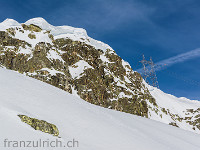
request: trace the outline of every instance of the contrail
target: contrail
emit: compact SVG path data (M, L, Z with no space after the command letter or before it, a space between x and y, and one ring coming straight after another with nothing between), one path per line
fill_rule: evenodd
M200 56L200 48L184 53L180 54L176 56L163 60L157 63L156 62L154 68L155 70L156 71L160 71L165 69L177 63L183 62L189 60ZM135 70L140 73L141 73L143 69L144 68L139 68L141 69ZM148 70L150 67L151 66L147 66Z

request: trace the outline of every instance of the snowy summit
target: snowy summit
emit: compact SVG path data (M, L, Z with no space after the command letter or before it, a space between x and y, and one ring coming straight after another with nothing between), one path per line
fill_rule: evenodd
M128 149L145 150L166 150L170 149L177 150L185 150L189 149L196 150L200 149L200 102L198 101L175 97L147 84L140 74L118 55L115 52L110 46L102 42L89 37L85 29L71 27L69 26L56 26L50 25L47 21L42 18L34 18L23 23L19 23L12 19L7 19L0 24L0 91L1 96L0 101L0 118L2 122L0 125L1 141L0 149L7 149L9 141L31 140L31 141L40 139L59 140L66 144L69 139L75 139L77 144L75 149L96 150L101 150L105 149L114 150ZM42 150L50 148L43 147Z

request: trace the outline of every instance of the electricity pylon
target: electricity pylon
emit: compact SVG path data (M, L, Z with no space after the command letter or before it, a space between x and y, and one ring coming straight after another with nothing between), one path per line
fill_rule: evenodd
M143 70L142 74L141 74L143 78L149 85L159 88L159 84L158 83L156 74L155 69L155 64L154 64L152 59L150 56L150 61L147 61L144 56L143 54L143 59L144 60L140 61L143 65Z

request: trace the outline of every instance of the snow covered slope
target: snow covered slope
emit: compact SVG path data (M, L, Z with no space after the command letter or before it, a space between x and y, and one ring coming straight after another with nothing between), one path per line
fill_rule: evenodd
M87 35L86 30L67 26L56 26L50 25L47 21L42 18L33 18L21 24L12 19L7 19L0 24L0 64L8 69L14 70L26 75L50 84L71 93L88 102L94 104L107 108L149 118L158 121L188 130L196 133L200 133L200 102L188 100L184 98L177 98L171 95L165 93L160 90L150 86L143 80L140 74L135 71L129 64L119 57L111 47L104 43L93 39Z
M200 107L200 101L194 100L190 100L184 97L178 98L172 95L164 93L164 92L159 89L158 89L155 87L150 86L146 84L151 94L156 100L158 107L155 107L150 105L149 118L155 120L168 124L176 126L181 128L187 130L194 132L199 133L199 130L195 126L200 127L199 119ZM188 126L189 123L192 126ZM190 127L193 126L193 128Z
M79 141L79 148L72 148L70 149L99 150L148 150L189 150L187 149L195 150L199 150L200 146L200 135L171 126L145 118L104 108L90 104L77 97L67 93L64 91L50 85L25 76L16 72L0 68L0 128L0 150L9 149L4 147L4 140L6 139L14 141L21 140L27 141L28 140L35 141L40 139L45 140L54 140L57 138L50 135L34 129L22 122L17 115L22 114L39 119L43 119L56 125L59 129L61 138L58 138L64 143L73 138ZM48 150L52 149L55 150L58 148L36 148L43 150ZM9 148L12 149L37 149L35 148Z

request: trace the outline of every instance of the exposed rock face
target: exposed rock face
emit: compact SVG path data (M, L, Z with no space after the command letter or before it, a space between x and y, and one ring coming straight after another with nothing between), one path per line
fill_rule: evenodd
M187 109L185 113L186 117L182 119L186 120L186 122L193 126L193 130L200 130L200 108L199 108L195 110L193 109Z
M90 38L80 38L80 40L73 40L77 36L81 36L86 34L84 30L79 33L79 30L69 28L70 37L65 37L58 35L62 32L66 33L59 28L55 28L45 22L43 22L45 29L48 25L50 30L45 30L38 26L33 24L23 24L16 27L9 27L6 30L0 31L0 64L9 69L15 70L28 76L35 78L64 90L70 93L75 94L90 103L104 107L149 118L156 115L161 121L163 117L169 117L167 124L170 124L175 126L179 126L179 123L183 122L195 130L195 129L199 130L200 128L199 116L200 112L196 112L196 116L195 119L180 117L179 114L171 113L170 110L160 107L152 96L140 74L132 70L131 66L117 55L114 50L106 46L108 48L96 48L102 46L102 43L96 47L91 43L95 42ZM55 37L52 33L53 31L54 35L56 30L59 34Z
M34 25L28 25L22 24L22 28L10 28L9 30L0 32L0 40L1 48L0 63L7 68L18 71L21 73L26 73L27 75L43 81L53 85L69 92L76 91L81 98L93 104L99 105L108 108L142 116L148 117L148 112L147 101L156 106L156 102L142 82L143 80L140 74L132 70L129 64L127 64L112 50L108 49L105 51L98 49L96 49L92 46L79 41L74 41L67 38L62 38L54 40L54 37L48 32L41 31L40 28ZM14 35L20 32L22 33L27 32L29 38L36 39L29 35L35 35L37 31L43 34L47 34L52 43L39 42L34 46L24 41L15 38ZM30 53L22 53L21 49L25 49Z
M176 127L180 127L174 122L171 122L171 123L168 124L174 126Z
M55 136L58 136L59 135L59 131L57 127L53 124L47 122L43 120L39 120L34 118L31 118L27 116L23 115L18 115L20 118L22 122L26 123L36 130L39 130L43 132L51 134Z
M28 25L24 24L22 24L23 29L26 30L37 32L41 32L42 30L40 27L33 24Z
M200 108L199 108L195 110L193 109L185 109L187 110L183 113L185 113L185 117L183 118L179 117L179 115L177 114L171 114L169 110L166 111L166 113L170 115L173 119L175 121L181 122L184 121L189 124L191 125L193 130L200 130ZM172 126L180 127L175 123L177 122L173 122L169 123L169 125L174 125Z

